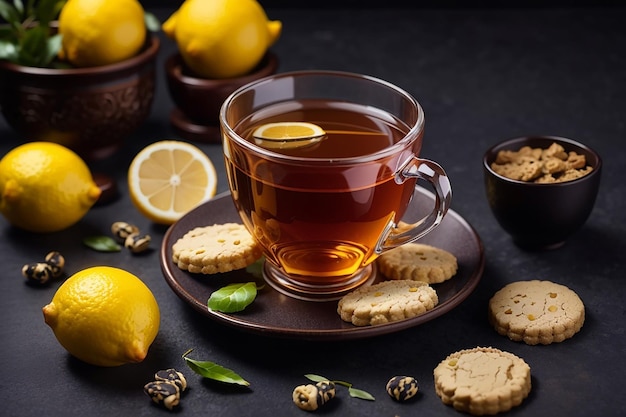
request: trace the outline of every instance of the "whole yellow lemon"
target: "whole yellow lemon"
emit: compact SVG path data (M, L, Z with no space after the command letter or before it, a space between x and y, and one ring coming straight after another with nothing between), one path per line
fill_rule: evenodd
M51 327L57 340L70 354L83 361L94 365L111 367L134 362L141 362L146 356L149 348L158 333L160 324L160 314L157 302L149 288L136 276L127 271L117 268L105 266L96 266L79 271L66 280L59 288L50 303L43 308L44 321Z
M16 227L35 232L54 232L67 228L76 223L82 218L99 198L101 191L95 183L87 165L76 153L61 145L50 142L31 142L17 147L8 152L0 161L0 211L8 221Z
M187 65L198 77L217 79L241 76L251 71L261 61L267 50L278 38L282 29L282 23L278 21L269 21L262 6L255 0L186 0L177 11L173 13L162 26L163 32L176 41L180 54Z
M62 37L62 47L59 53L59 57L78 67L86 67L106 65L122 61L136 55L144 43L146 36L146 30L143 6L136 0L68 0L60 12L58 23L58 30Z

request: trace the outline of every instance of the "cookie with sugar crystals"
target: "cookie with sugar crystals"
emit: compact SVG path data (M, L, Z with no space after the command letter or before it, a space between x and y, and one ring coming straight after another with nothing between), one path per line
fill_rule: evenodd
M531 389L531 378L530 367L525 361L514 354L490 347L477 347L472 349L462 350L451 354L438 364L434 371L435 391L445 405L450 405L457 410L462 411L475 415L490 415L506 411L521 404L528 395Z
M431 284L444 282L454 276L457 272L458 266L456 257L451 253L445 250L430 245L418 243L407 243L384 253L376 260L379 271L388 278L396 280L405 279L410 279L416 281L422 281Z
M211 226L197 227L187 232L172 245L172 258L179 268L193 273L212 274L226 272L244 268L253 263L262 256L262 251L252 236L242 224L234 223L227 223L223 224L216 224Z
M514 341L522 341L530 345L541 344L545 345L569 339L582 328L585 318L585 308L583 302L575 292L566 286L549 281L532 280L512 282L495 293L489 302L488 319L491 324L499 334L507 336Z
M425 313L435 307L438 303L438 297L436 291L425 282L408 280L385 281L369 286L363 286L343 296L338 303L337 311L343 320L358 326L377 325L406 319L418 316Z

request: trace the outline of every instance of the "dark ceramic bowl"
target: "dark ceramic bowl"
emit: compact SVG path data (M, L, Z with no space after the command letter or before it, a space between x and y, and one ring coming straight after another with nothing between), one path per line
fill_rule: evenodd
M593 208L599 188L602 166L601 158L597 153L585 145L569 139L551 136L525 137L508 140L492 147L484 154L483 161L484 179L488 201L495 218L504 230L511 235L516 245L528 249L549 249L561 247L569 236L581 228L588 218ZM586 163L594 169L585 176L574 180L556 183L536 183L513 180L500 175L493 171L491 166L500 150L509 150L516 151L525 146L545 149L555 142L561 144L567 152L573 151L586 156Z
M122 62L98 67L63 69L51 69L20 66L6 61L0 61L0 109L8 124L17 131L24 141L50 141L59 143L73 150L86 159L95 160L111 156L123 143L124 139L144 122L150 111L155 91L155 63L160 44L157 36L149 36L139 54Z
M190 140L195 140L205 142L221 142L219 126L219 111L224 100L233 92L240 87L248 83L275 73L278 67L278 60L274 53L268 52L256 68L248 74L240 77L221 79L213 79L199 78L193 75L184 63L181 55L177 53L170 56L165 63L165 72L169 93L176 106L170 116L170 121L182 136Z

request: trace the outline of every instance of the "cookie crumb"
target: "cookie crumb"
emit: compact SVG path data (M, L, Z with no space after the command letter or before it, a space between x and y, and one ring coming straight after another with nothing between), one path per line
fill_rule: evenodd
M585 156L572 151L566 152L562 145L554 142L547 149L523 147L517 151L507 150L500 150L491 166L492 170L498 174L514 180L539 183L555 183L569 181L579 178L592 172L593 168L587 165Z

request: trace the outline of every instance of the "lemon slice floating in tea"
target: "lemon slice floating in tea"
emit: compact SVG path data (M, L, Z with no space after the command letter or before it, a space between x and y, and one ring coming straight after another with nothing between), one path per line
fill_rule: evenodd
M277 122L275 123L267 123L255 129L252 135L257 145L272 149L290 149L315 144L321 141L325 137L326 133L320 126L307 122Z

